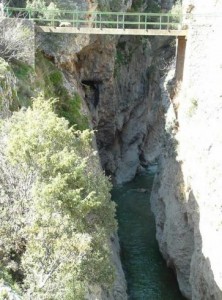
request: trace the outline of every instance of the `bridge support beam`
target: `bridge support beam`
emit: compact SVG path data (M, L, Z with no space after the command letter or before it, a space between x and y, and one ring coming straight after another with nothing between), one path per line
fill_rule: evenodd
M178 36L177 41L177 50L176 67L176 81L182 81L183 79L184 63L185 59L186 45L186 37L184 36Z

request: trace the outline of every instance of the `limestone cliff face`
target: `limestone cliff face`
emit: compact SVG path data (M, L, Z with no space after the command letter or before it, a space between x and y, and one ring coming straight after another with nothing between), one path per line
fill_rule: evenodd
M221 24L221 18L217 18L215 14L222 9L222 1L205 1L204 6L201 1L195 0L193 4L193 15L188 19L189 27L185 63L184 78L174 103L177 103L177 119L170 102L166 122L166 129L167 133L161 158L160 168L155 180L152 196L152 206L156 217L157 237L160 248L169 265L175 269L180 287L184 295L189 299L213 299L217 300L222 299L222 274L221 270L222 234L221 219L222 221L221 178L222 163L221 156L222 144L221 125L222 108L221 104L222 90L221 86L222 70L222 61L220 51L217 45ZM208 13L214 14L208 17L194 16L199 13ZM184 8L189 4L184 2Z
M160 53L165 41L158 43L154 38L153 42L146 38L133 37L135 38L122 37L117 44L115 65L113 83L113 117L103 113L110 111L110 97L104 98L104 102L99 109L99 113L98 132L97 139L100 146L101 160L105 170L110 174L112 174L118 183L130 180L135 176L137 169L155 160L158 155L160 134L163 117L163 111L160 102L160 91L159 84L160 74L157 69L159 62L154 52ZM112 134L107 134L104 129L109 123L112 124ZM109 136L109 140L105 140L105 136Z
M113 37L98 38L90 45L81 50L77 55L77 61L75 65L76 70L82 83L86 101L91 112L93 127L96 131L96 135L102 166L105 170L107 174L112 176L115 181L119 183L130 180L134 177L139 167L154 161L159 154L160 134L163 130L163 110L161 105L159 81L162 73L156 69L163 67L166 56L171 57L174 53L174 48L167 45L168 41L165 39L154 39L150 40L144 37L122 37L119 39ZM159 60L158 56L160 53L166 55Z
M159 82L165 71L166 63L174 54L174 48L170 39L162 38L131 37L99 36L86 36L82 35L72 36L63 36L57 40L53 35L47 38L50 43L42 43L45 53L55 61L65 72L85 100L91 114L92 126L95 130L98 147L102 166L108 175L111 175L115 182L120 183L131 180L135 175L138 169L156 160L158 156L161 142L161 135L164 129L163 125L164 115L161 100ZM41 35L42 42L45 35Z
M118 238L117 235L114 235L111 240L110 247L112 251L112 258L116 272L117 277L114 283L114 287L111 291L103 288L104 287L98 286L93 286L89 287L87 296L86 297L87 300L127 300L128 298L126 292L126 284L124 275L120 261L119 254L120 251Z

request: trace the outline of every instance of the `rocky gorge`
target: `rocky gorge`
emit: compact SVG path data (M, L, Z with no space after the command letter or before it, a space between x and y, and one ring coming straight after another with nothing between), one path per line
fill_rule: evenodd
M216 263L219 259L220 231L220 196L216 196L218 185L215 175L211 172L206 175L210 166L215 165L214 169L219 171L220 162L219 155L217 165L213 154L209 159L208 152L214 146L219 147L219 133L215 133L214 141L209 144L206 139L201 143L199 136L205 136L209 130L205 126L216 127L220 119L219 113L220 109L219 99L220 93L217 78L211 93L207 89L206 77L203 66L213 72L213 65L217 72L216 78L220 77L219 58L207 63L207 57L211 56L212 47L207 40L203 48L204 35L213 43L216 38L217 30L220 19L209 19L206 25L200 17L195 19L195 13L217 12L220 8L220 3L200 5L198 1L189 2L183 1L184 13L191 4L195 8L192 16L186 20L189 31L186 54L183 83L173 87L174 68L173 61L175 54L175 41L171 38L77 36L73 38L63 37L60 43L56 42L56 51L51 47L43 50L72 80L85 101L91 116L92 126L96 133L96 139L102 166L107 175L111 176L115 183L122 183L130 180L147 165L159 159L160 167L154 183L151 199L153 211L156 218L157 238L160 249L169 266L175 270L181 291L189 299L221 299L221 272ZM161 3L165 9L174 3ZM210 115L218 116L212 125ZM209 99L213 99L208 111ZM202 121L203 116L207 121L204 125ZM213 250L211 244L217 245ZM205 87L201 91L198 86ZM219 153L218 147L214 153ZM197 172L197 167L203 170ZM208 191L205 187L210 184ZM207 212L212 211L212 215Z
M107 175L111 177L114 183L122 183L133 179L136 173L142 171L148 164L156 161L160 153L164 128L164 113L165 109L161 99L161 88L160 83L175 55L175 39L168 37L164 38L130 37L125 36L119 37L112 36L62 35L63 36L42 34L37 37L37 44L43 52L63 73L69 89L74 90L84 99L85 113L90 115L91 127L95 130L96 140L102 167ZM88 299L127 299L126 286L118 255L118 243L115 238L116 245L113 249L115 266L117 271L117 277L113 292L109 293L99 287L90 289ZM133 4L129 2L118 9L125 9ZM146 3L142 9L146 8Z
M78 35L74 37L67 36L59 37L46 37L51 43L45 43L43 34L38 38L45 54L53 60L61 68L84 99L90 112L92 124L95 133L102 166L106 173L113 178L114 182L121 183L131 180L138 170L150 163L155 161L159 154L161 135L164 129L163 124L164 112L160 99L160 87L159 82L167 68L169 62L175 54L175 41L171 38L123 37Z
M221 94L222 63L219 44L221 20L217 13L222 11L221 1L206 0L204 4L197 0L183 0L182 7L185 14L192 5L192 14L186 15L185 21L188 31L183 79L182 83L175 80L176 39L171 37L107 36L56 34L37 34L36 45L44 60L41 67L37 59L36 71L46 72L43 66L47 60L51 64L47 71L51 82L44 80L44 86L49 90L48 86L54 84L53 89L61 81L68 94L82 102L82 114L89 119L89 127L95 131L94 147L98 149L101 166L114 184L121 184L132 180L136 174L144 171L149 164L158 163L158 170L155 178L151 196L151 203L156 223L156 235L160 250L168 266L174 270L182 293L186 298L197 300L207 299L222 300L222 286L221 255L222 239L221 210L222 204L220 192L221 164ZM55 3L60 7L92 11L98 9L105 9L114 11L135 9L143 11L151 7L168 10L173 6L173 1L97 1L59 1ZM116 277L112 291L102 286L89 286L87 300L127 300L126 283L119 256L120 251L117 235L113 234L110 240L110 246ZM16 87L16 80L8 72L6 80L6 94L12 103L13 93L9 86ZM10 107L4 105L5 109L1 113L7 116ZM30 91L22 87L25 92L29 97Z

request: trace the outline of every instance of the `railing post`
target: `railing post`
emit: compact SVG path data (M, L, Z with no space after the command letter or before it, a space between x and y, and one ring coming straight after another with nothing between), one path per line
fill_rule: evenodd
M167 16L167 30L169 30L169 13Z
M119 15L117 13L117 30L119 27Z
M186 38L183 36L178 36L177 41L177 47L176 70L176 81L182 81L183 77L184 65L185 60L186 46Z
M73 18L72 16L73 21L72 24L73 22L73 26L74 28L75 20L75 13L73 11L72 15L73 13Z
M78 20L79 16L78 12L76 12L76 26L79 30L80 25L79 27L79 23Z
M94 11L92 14L92 26L94 29L95 26L96 14Z
M139 24L138 25L138 29L140 29L140 24L141 26L140 21L141 23L141 17L139 13L138 20Z
M52 19L52 25L54 28L55 24L55 19L54 21L55 15L53 10Z
M125 14L123 14L123 20L122 27L123 25L123 30L125 30Z
M101 20L102 22L101 17L101 13L99 14L100 16L100 30L102 30L102 25Z
M161 31L162 27L162 16L160 14L160 24L159 28Z
M98 14L96 12L95 16L94 20L95 18L95 28L97 28L97 22Z
M145 15L145 30L147 30L147 15Z

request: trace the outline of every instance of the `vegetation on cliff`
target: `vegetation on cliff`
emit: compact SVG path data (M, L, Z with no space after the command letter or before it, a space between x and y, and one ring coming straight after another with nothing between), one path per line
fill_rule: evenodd
M0 238L0 276L2 281L6 286L10 286L24 299L83 299L88 287L95 284L109 288L114 280L114 272L110 257L109 238L116 228L114 204L110 200L110 183L101 170L97 154L92 144L93 133L87 127L85 116L81 116L80 98L77 94L71 95L69 91L63 87L63 74L50 63L45 64L45 69L40 72L40 65L36 68L41 76L35 77L32 69L18 62L13 65L14 75L8 63L1 60L1 111L5 106L8 113L3 116L0 125L0 197L1 208L0 217L1 221ZM15 82L13 90L9 93L9 78ZM58 100L51 99L47 100L45 95L50 96L60 96ZM5 299L8 290L4 290L0 298ZM31 99L30 95L39 95ZM5 104L10 100L10 106ZM9 110L14 109L14 114ZM72 127L74 123L78 124Z

